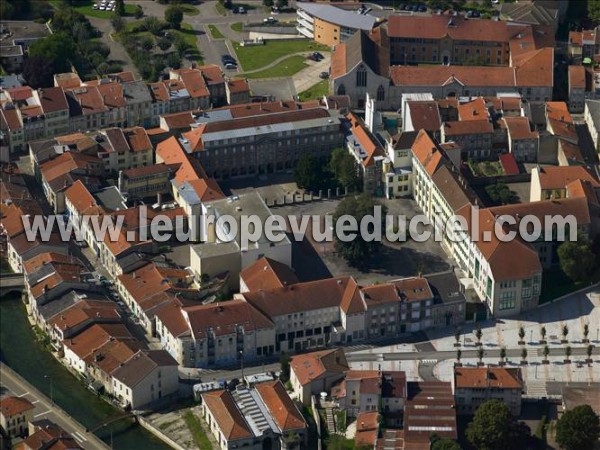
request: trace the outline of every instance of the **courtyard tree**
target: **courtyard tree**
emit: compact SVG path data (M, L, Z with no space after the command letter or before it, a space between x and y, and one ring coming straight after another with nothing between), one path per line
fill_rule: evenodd
M557 252L561 269L566 275L574 281L583 281L588 279L595 267L596 257L592 251L589 241L579 235L576 241L566 241L559 245Z
M523 326L520 326L519 329L518 333L519 339L519 344L522 345L524 344L525 330Z
M587 361L588 363L592 361L592 356L594 348L595 347L591 344L590 344L586 347Z
M430 438L431 450L461 450L460 445L456 442L448 438L443 438L435 433L431 433Z
M462 354L462 350L460 349L458 349L456 353L457 364L458 363L460 364Z
M527 359L528 353L526 348L522 348L521 353L522 362L525 363Z
M564 413L558 421L556 428L556 440L564 450L592 450L600 437L600 418L589 405L580 405Z
M483 450L503 450L507 448L507 443L510 442L511 429L513 425L513 419L507 405L497 400L490 400L481 404L477 410L472 420L469 424L466 431L466 437L471 444L478 449Z
M181 28L181 24L183 21L183 9L178 5L170 5L165 11L164 16L166 21L170 27L177 30Z
M380 239L372 239L366 234L376 232L382 230L382 223L377 223L373 220L369 220L369 217L374 218L376 207L381 208L380 218L382 222L386 214L386 210L385 206L378 204L373 198L366 194L362 194L357 196L350 196L343 199L336 208L333 219L334 227L339 228L347 227L349 223L354 222L358 225L360 229L343 233L334 233L335 245L336 252L347 261L350 266L361 268L366 267L374 256L380 252L382 244ZM365 218L366 230L360 225L363 218Z
M454 335L456 343L455 342L455 346L460 346L461 331L460 327L457 327L455 331L455 335Z
M545 345L543 349L544 362L548 360L548 355L550 354L550 350L548 345Z
M477 356L479 360L479 364L482 365L483 363L483 358L485 354L485 352L483 348L481 346L477 351Z
M545 343L546 341L546 337L547 331L544 325L540 329L541 343Z
M481 339L483 334L480 326L477 326L476 330L475 331L475 335L477 339L477 345L481 345Z
M281 382L285 384L290 378L290 357L286 354L285 353L281 355L280 360L280 368L281 366L280 378Z
M323 169L323 164L316 158L311 155L307 154L300 158L294 170L294 179L299 188L306 189L314 191L318 191L325 188L328 176Z
M501 347L500 352L500 358L502 363L506 363L507 351L506 347Z
M568 333L569 335L569 330L568 325L564 324L561 330L563 341L567 341Z
M583 334L584 338L583 342L585 343L589 342L588 336L589 334L589 326L586 322L583 327Z
M329 164L329 170L337 181L343 188L347 188L349 192L360 192L362 181L354 158L345 148L340 147L333 150Z
M124 0L116 0L115 9L115 11L114 11L117 16L125 16L126 10L125 12L125 7Z
M572 349L570 345L569 347L568 344L565 348L565 357L566 357L565 361L570 361L570 357L572 353Z

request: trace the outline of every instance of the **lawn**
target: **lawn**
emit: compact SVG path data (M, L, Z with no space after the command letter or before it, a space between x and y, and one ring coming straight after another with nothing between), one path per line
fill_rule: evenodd
M197 8L191 5L187 4L179 4L179 6L183 11L185 15L194 16L200 14L200 10Z
M311 100L320 98L329 93L329 84L328 80L322 80L305 91L301 92L299 95L299 99L302 101Z
M275 66L271 68L243 75L247 78L253 79L262 78L270 78L291 76L295 74L306 67L305 57L301 55L294 55L287 58Z
M230 26L233 31L239 32L243 32L243 24L244 23L239 22L235 23Z
M330 50L326 47L308 40L274 40L266 41L264 45L242 47L237 41L233 43L238 60L244 71L249 71L261 68L284 56L300 52L325 51Z
M197 445L200 450L212 450L212 445L210 441L203 430L199 419L195 416L191 410L189 410L183 415L184 420L190 431Z
M539 304L545 303L565 295L571 292L581 289L590 283L584 282L575 282L566 276L566 274L560 269L550 269L544 271L542 277L542 282L540 299Z
M222 39L225 37L216 26L211 24L212 25L208 25L208 26L210 33L214 39Z
M100 0L95 1L91 0L87 2L79 2L78 6L74 6L73 8L83 14L87 16L92 17L103 19L109 19L113 17L115 13L111 11L106 11L94 10L92 7L94 3L100 3ZM125 16L133 16L137 5L125 3Z
M199 64L203 64L203 59L198 47L196 32L193 29L191 25L186 23L182 23L181 30L174 32L182 35L184 39L194 50L189 50L186 54L186 58L193 60Z
M504 175L504 171L500 162L496 161L485 161L477 163L478 162L469 161L468 164L471 169L472 173L476 176L497 176Z
M215 8L218 13L223 16L226 16L227 14L227 9L219 2L218 1L215 5Z

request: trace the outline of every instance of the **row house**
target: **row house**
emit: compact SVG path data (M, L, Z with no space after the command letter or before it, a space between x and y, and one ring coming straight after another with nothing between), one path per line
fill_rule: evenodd
M594 175L586 168L582 166L539 166L533 168L531 173L530 196L529 202L535 202L543 200L555 200L567 198L567 188L570 183L578 180L589 183L595 189L599 188L600 184Z
M568 97L569 111L572 113L583 113L585 104L586 92L586 84L587 72L585 67L580 65L570 65L568 71Z
M128 169L119 171L118 186L120 192L127 195L128 199L132 200L158 196L162 194L167 193L171 190L171 181L174 171L174 167L169 164L160 164L150 165L142 167Z
M384 160L383 165L383 174L384 193L387 199L402 197L406 197L412 195L412 189L413 183L412 178L413 174L412 171L411 148L417 133L416 131L404 131L394 136L389 136L384 133L385 139L385 151L388 161Z
M527 117L503 117L500 121L502 125L506 128L508 143L508 150L514 157L515 161L520 162L536 162L539 148L539 132L531 130L530 123Z
M574 59L577 63L581 64L585 58L593 59L600 51L600 35L597 30L597 28L591 30L573 31L569 31L568 44L568 52L570 57Z
M153 147L145 129L141 127L123 128L112 128L101 130L100 134L104 137L105 145L101 145L97 155L103 163L105 173L114 173L122 170L133 169L152 165L154 156L153 153Z

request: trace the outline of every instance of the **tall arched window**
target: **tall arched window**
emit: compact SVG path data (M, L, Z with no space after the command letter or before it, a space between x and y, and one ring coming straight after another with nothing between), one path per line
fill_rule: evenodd
M357 87L366 87L367 85L367 73L366 69L362 66L358 69L356 76L356 83Z
M346 92L345 87L342 83L338 88L337 93L339 95L346 95Z
M384 101L385 99L385 91L383 86L381 84L378 88L376 96L376 100L379 101Z

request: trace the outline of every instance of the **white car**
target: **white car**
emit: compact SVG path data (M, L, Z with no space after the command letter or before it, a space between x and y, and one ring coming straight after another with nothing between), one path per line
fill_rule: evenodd
M96 10L100 9L99 8L98 4L93 4L92 9Z
M101 5L98 9L102 11L106 10L106 7Z

